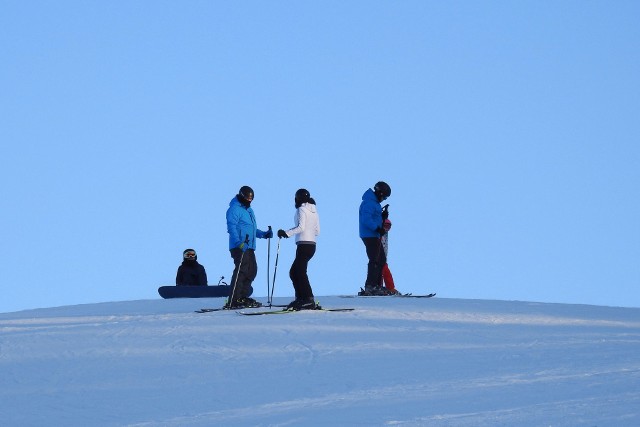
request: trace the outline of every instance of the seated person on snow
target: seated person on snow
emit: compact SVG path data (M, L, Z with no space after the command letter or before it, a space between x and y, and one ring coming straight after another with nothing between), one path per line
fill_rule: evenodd
M207 286L208 282L206 272L204 266L197 262L197 255L194 249L187 249L183 251L183 262L178 268L176 278L176 286Z

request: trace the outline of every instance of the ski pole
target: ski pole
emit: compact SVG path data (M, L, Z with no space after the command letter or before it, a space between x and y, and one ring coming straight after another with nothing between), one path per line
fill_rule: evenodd
M232 290L229 301L227 302L230 308L233 302L237 283L244 255L245 252L243 251L239 262L236 274L235 280L233 284ZM245 239L244 244L248 245L249 240L249 236L247 233Z
M268 240L268 253L267 274L267 296L268 300L267 302L271 307L271 301L269 297L269 291L270 285L269 281L270 275L270 245L271 237L269 237ZM272 231L272 227L268 225L268 228L270 232Z
M277 246L277 251L274 269L274 272L272 284L270 297L269 299L270 303L270 307L273 300L273 296L275 285L276 276L278 263L279 255L279 251L281 238L279 238Z

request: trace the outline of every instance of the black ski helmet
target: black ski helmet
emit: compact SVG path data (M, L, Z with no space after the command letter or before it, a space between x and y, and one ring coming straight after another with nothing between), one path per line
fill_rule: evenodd
M254 196L254 192L252 188L248 186L242 186L239 191L238 195L243 199L249 202L253 200Z
M310 199L310 195L309 191L303 188L300 189L295 192L295 198L297 202L301 203L307 203Z
M385 182L383 181L378 181L374 187L374 192L378 198L382 201L391 196L391 189L389 185Z

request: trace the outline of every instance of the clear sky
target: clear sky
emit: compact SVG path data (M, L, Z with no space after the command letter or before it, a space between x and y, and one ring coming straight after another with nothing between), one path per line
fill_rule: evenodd
M292 228L295 190L305 186L316 200L323 229L309 271L315 295L354 294L364 283L367 259L358 232L357 215L362 193L382 179L392 186L389 264L400 292L437 292L440 297L496 299L640 306L640 3L635 1L334 1L312 2L290 1L0 1L0 119L1 163L0 311L106 301L158 298L157 286L173 283L183 248L195 247L212 283L232 274L225 222L227 204L243 184L255 188L254 208L260 228ZM281 242L275 295L294 295L288 273L295 246L291 238ZM259 268L254 297L267 295L267 240L262 240L257 249ZM278 239L271 240L271 276Z

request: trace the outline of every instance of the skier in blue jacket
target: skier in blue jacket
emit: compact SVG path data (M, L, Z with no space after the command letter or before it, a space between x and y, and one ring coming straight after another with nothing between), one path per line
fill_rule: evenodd
M385 231L383 227L383 222L388 216L387 206L383 209L380 204L391 195L391 188L386 182L380 181L372 189L368 189L363 195L359 210L359 234L365 246L368 259L367 274L364 289L360 294L365 295L386 295L388 294L382 286L382 269L386 262L386 257L382 247L380 237L384 235Z
M234 262L234 269L231 280L232 289L225 308L261 307L261 303L251 298L253 289L251 285L257 274L257 263L255 258L256 238L269 238L273 236L271 228L267 231L263 231L257 228L257 224L253 209L250 206L255 194L251 187L243 186L238 193L230 202L226 213L227 231L229 235L229 250Z

